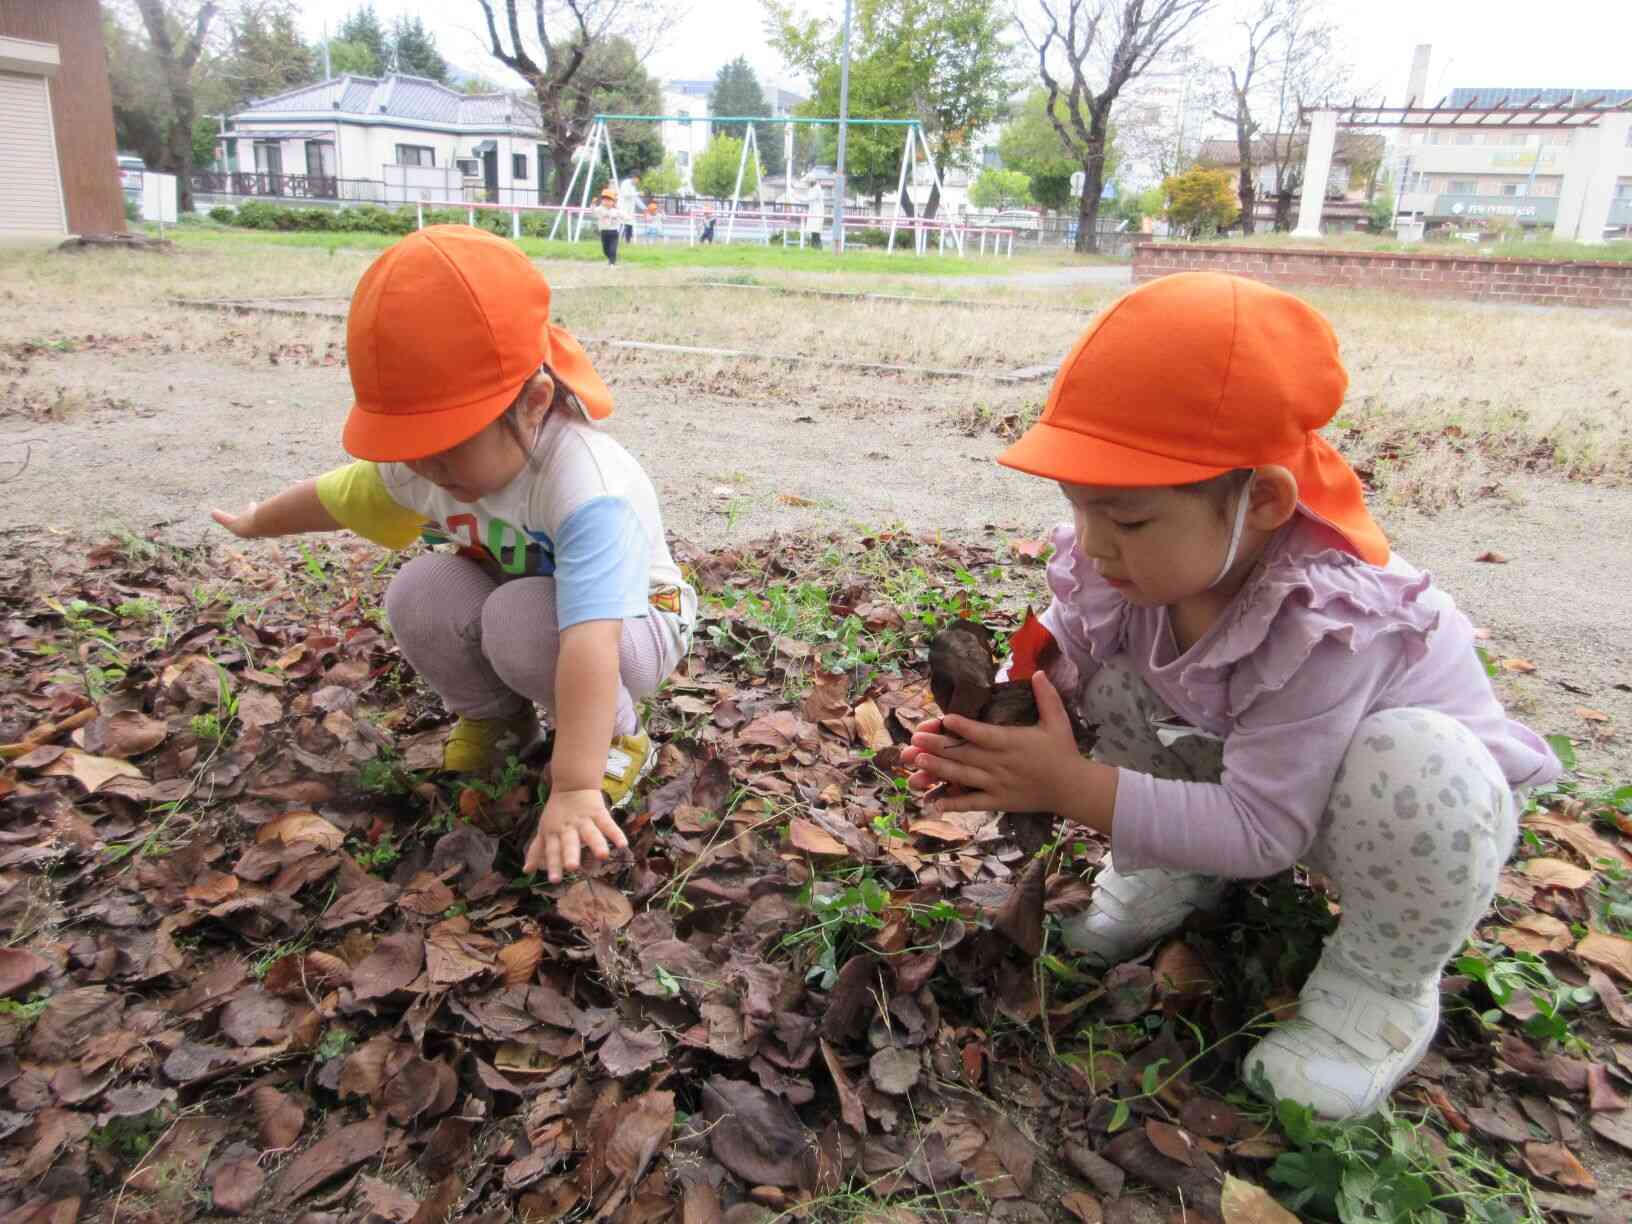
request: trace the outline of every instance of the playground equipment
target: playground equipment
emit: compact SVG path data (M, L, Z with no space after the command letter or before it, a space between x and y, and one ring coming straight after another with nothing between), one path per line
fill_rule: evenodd
M747 125L725 227L725 242L731 242L739 212L748 156L752 152L759 185L765 179L754 125L765 123L784 124L785 174L784 203L792 203L793 159L793 125L837 126L838 118L807 117L715 116L695 120L687 116L632 114L597 114L586 144L586 154L576 160L549 237L555 238L563 218L571 214L571 238L578 239L589 203L591 183L603 150L612 183L619 181L608 125L609 121L741 123ZM920 150L931 181L944 197L945 188L918 120L907 119L850 119L845 122L853 126L898 127L906 129L896 198L897 208L889 223L889 250L894 250L894 239L900 219L899 204L911 176L917 180ZM963 252L963 228L926 224L912 217L915 253L922 255L927 251L929 232L939 230L943 249L949 232L960 256ZM834 250L843 249L842 235L836 235ZM576 207L571 203L575 191L581 196ZM764 199L756 186L755 198Z

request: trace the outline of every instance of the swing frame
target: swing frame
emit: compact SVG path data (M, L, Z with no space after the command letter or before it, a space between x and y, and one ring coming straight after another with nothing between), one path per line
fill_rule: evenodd
M783 203L792 203L793 158L792 143L793 125L838 126L839 118L790 116L690 116L647 114L596 114L587 144L587 155L576 159L549 237L555 239L576 190L581 196L569 228L572 241L580 238L595 170L603 149L613 185L619 183L608 123L613 121L738 123L747 125L731 200L725 238L727 244L732 240L749 151L753 150L758 184L763 184L764 176L755 125L762 123L783 124L787 168L784 178ZM848 126L905 127L895 211L891 215L886 251L894 251L894 240L901 218L900 203L907 189L910 174L913 182L917 182L920 149L931 180L944 198L946 189L918 120L910 119L851 118L844 121ZM915 224L915 254L926 253L928 230ZM963 251L963 234L954 228L952 236L960 255ZM835 254L844 247L843 236L837 234L833 247ZM763 198L756 185L755 198Z

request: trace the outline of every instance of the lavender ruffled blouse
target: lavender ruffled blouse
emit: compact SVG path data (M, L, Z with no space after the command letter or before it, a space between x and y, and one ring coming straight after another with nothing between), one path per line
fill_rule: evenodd
M1135 607L1108 585L1077 547L1071 523L1056 526L1047 578L1054 599L1042 619L1063 650L1049 677L1080 709L1085 683L1110 659L1131 670L1184 722L1223 741L1223 775L1218 783L1171 781L1121 769L1113 825L1113 852L1120 870L1157 866L1247 879L1273 874L1291 866L1308 850L1318 831L1336 773L1363 717L1396 707L1433 709L1456 719L1478 735L1515 789L1553 781L1561 768L1545 742L1531 730L1506 718L1476 652L1471 622L1427 576L1396 555L1380 568L1342 550L1332 530L1301 512L1274 537L1254 573L1218 621L1190 649L1179 652L1165 608Z

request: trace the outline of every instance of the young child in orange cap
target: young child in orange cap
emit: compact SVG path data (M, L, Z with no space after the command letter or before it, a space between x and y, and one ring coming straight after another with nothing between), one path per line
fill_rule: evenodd
M1341 917L1300 997L1298 1017L1271 1030L1246 1057L1247 1082L1336 1118L1372 1113L1426 1051L1437 1027L1439 974L1486 910L1517 833L1515 790L1554 780L1560 766L1539 736L1506 718L1475 651L1471 623L1429 578L1395 554L1367 509L1358 477L1318 433L1339 408L1348 383L1331 326L1300 298L1234 275L1186 272L1134 289L1095 320L1062 363L1041 418L998 461L1061 485L1075 520L1055 529L1048 581L1054 598L1042 621L1061 647L1060 661L1032 678L1042 719L1036 728L998 728L953 715L921 724L906 755L918 790L946 780L965 789L938 802L940 810L1047 810L1108 835L1112 844L1088 910L1065 925L1068 944L1102 967L1130 958L1219 898L1229 880L1270 876L1302 862L1336 881ZM1100 729L1091 759L1076 753L1064 702Z
M237 512L214 511L216 522L246 539L345 528L390 548L405 548L424 535L459 545L458 554L426 553L406 562L387 588L386 612L403 655L459 718L444 750L445 769L485 772L537 735L535 705L545 711L555 728L550 793L525 859L527 871L546 869L552 882L579 866L582 847L602 859L626 840L608 811L625 803L656 754L639 722L635 703L654 691L690 649L697 599L669 553L654 487L632 456L594 424L612 414L612 396L576 339L549 321L550 286L514 245L474 227L444 225L425 228L387 249L360 278L347 320L347 351L355 398L342 439L355 461Z
M593 214L600 237L603 252L610 266L617 266L619 244L627 214L620 206L617 190L609 184L599 195Z

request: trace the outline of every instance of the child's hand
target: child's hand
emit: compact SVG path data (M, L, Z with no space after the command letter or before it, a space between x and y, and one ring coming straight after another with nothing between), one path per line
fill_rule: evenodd
M1000 727L952 714L920 723L901 759L915 770L908 780L912 789L924 791L944 781L963 788L963 793L941 797L933 805L937 811L1038 811L1061 813L1070 805L1074 775L1086 761L1079 755L1062 699L1041 670L1031 678L1039 713L1039 723L1029 727Z
M255 528L255 516L259 503L252 502L243 510L237 513L212 508L211 516L214 521L240 538L251 539L259 537L259 533Z
M524 863L524 872L546 870L550 883L560 883L563 871L577 871L581 864L581 848L587 847L594 859L605 860L610 856L610 847L627 848L627 838L608 812L602 791L594 789L552 791L540 816L537 830L528 848Z

